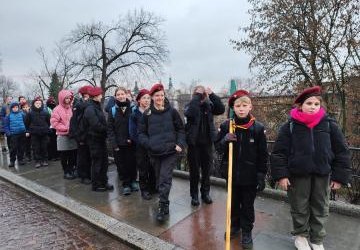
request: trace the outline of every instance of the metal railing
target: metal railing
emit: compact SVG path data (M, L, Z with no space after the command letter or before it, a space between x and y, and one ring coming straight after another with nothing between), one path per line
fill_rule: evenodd
M348 187L344 187L336 192L331 191L331 199L334 200L340 197L341 198L352 204L360 204L360 148L350 147L352 167L352 176L350 184ZM214 149L214 154L212 174L211 175L215 177L222 178L221 173L221 156ZM177 170L189 171L187 160L184 156L177 166ZM269 171L266 179L268 187L275 188L275 184L271 177ZM268 141L268 150L270 154L273 147L274 141ZM270 170L270 163L268 160L268 165Z

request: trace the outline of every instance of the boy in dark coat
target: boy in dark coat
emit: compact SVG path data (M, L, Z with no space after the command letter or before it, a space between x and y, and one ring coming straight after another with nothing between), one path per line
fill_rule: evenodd
M89 104L89 96L88 91L93 87L88 85L81 87L78 91L82 98L74 105L73 110L73 115L70 121L70 135L76 139L78 145L77 154L77 172L80 179L81 179L81 183L86 184L91 184L91 159L89 147L86 142L86 136L87 132L85 130L82 126L83 125L82 120L84 117L84 112L86 108Z
M232 239L236 235L241 231L242 235L241 239L243 248L251 248L253 244L252 239L252 231L255 218L254 203L257 191L263 191L265 187L265 176L267 172L267 159L268 155L266 138L263 124L255 120L255 118L250 112L252 109L252 104L248 92L244 90L238 90L229 97L229 107L234 109L233 129L234 133L229 133L229 127L230 121L228 120L221 124L220 130L218 137L219 149L224 152L223 165L224 172L227 172L228 164L228 143L233 142L232 187L231 224L231 230L230 235Z
M159 192L159 205L156 219L160 222L164 222L169 214L169 195L172 183L172 174L180 155L184 151L186 144L184 127L182 119L176 109L172 108L166 99L163 85L159 83L153 86L150 91L150 95L152 96L152 103L149 108L144 113L139 126L139 143L148 150L155 170L158 190Z
M48 142L48 137L50 126L50 114L44 108L43 102L40 97L36 97L33 101L30 112L26 116L25 122L27 130L26 136L28 137L31 136L31 140L32 146L34 153L34 157L36 162L34 167L38 168L42 166L48 166L48 150L47 146Z
M107 139L107 126L106 119L101 107L102 93L102 89L99 87L94 87L90 89L89 88L88 93L91 99L89 103L84 112L83 125L87 131L87 143L89 146L92 163L91 168L92 191L102 192L115 189L112 184L111 186L108 182L107 172L108 168L108 159L106 137Z
M31 137L30 135L26 137L25 142L24 149L25 155L29 163L30 162L32 161L32 152L31 141ZM20 107L26 118L31 109L28 103L29 102L24 102L20 104Z
M203 86L196 86L193 93L193 97L189 104L186 105L184 114L186 117L186 123L185 128L188 147L187 156L190 169L190 194L192 198L191 203L194 207L199 205L198 191L198 187L200 176L200 167L201 169L201 186L200 191L202 200L207 204L211 204L212 200L209 194L210 190L210 174L213 158L213 143L216 139L217 131L214 125L213 115L220 115L225 112L225 108L218 96L214 94L210 88L205 89Z

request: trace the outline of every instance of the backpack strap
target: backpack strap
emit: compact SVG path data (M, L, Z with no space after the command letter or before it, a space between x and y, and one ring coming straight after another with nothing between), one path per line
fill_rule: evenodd
M111 109L112 117L115 118L116 112L116 106L114 105Z

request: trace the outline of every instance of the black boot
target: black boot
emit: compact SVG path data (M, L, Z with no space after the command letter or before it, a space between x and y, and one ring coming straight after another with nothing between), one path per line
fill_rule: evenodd
M253 247L252 232L250 231L251 232L242 231L242 239L241 237L242 243L241 241L243 249L252 249Z
M199 206L200 204L198 196L198 194L194 194L190 196L192 197L191 201L191 205L194 206Z
M159 202L159 205L156 218L158 222L162 223L163 222L168 218L169 210L169 203L163 202Z
M201 197L204 203L209 204L211 204L213 202L210 196L208 195L210 194L202 194Z

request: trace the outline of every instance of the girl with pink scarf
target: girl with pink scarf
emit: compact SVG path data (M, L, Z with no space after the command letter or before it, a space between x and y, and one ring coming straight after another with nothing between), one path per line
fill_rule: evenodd
M295 237L295 248L302 250L324 250L323 240L326 234L324 226L329 216L329 198L331 189L338 190L342 185L346 186L350 182L351 170L350 153L343 134L335 120L326 115L326 110L322 106L321 89L318 85L304 90L296 99L294 103L296 107L290 111L290 120L281 127L271 155L271 173L274 180L278 182L279 187L287 192L291 209L291 213L293 224L293 229L292 233Z

